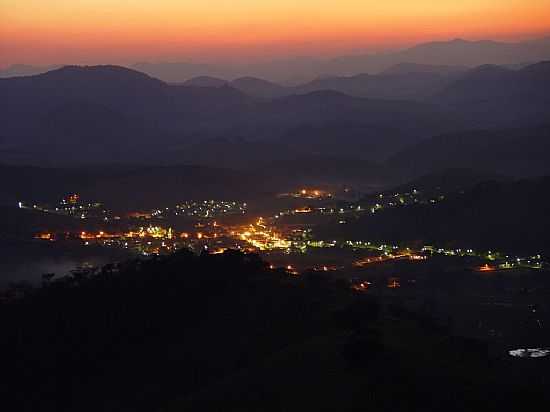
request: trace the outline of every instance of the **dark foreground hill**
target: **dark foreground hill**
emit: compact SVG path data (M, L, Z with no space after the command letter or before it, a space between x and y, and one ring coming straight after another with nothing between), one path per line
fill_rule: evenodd
M283 183L275 178L271 181L272 187L268 188L261 186L262 176L243 172L219 168L182 165L165 167L135 166L113 166L70 168L49 168L0 165L0 183L2 187L0 194L0 205L15 207L19 201L55 203L69 193L78 193L85 199L102 202L108 207L124 210L146 208L150 209L158 207L173 205L183 200L194 199L250 199L260 196L276 193Z
M390 208L373 214L365 215L345 225L331 224L319 231L319 235L331 239L335 236L345 239L377 240L389 242L398 242L418 245L431 244L460 248L471 248L479 250L495 250L519 254L550 254L550 220L548 214L550 207L550 177L545 177L531 180L505 181L489 181L480 183L473 187L453 194L444 194L444 198L433 203Z
M1 335L0 346L3 384L0 389L3 404L8 410L37 411L219 411L390 410L394 411L461 410L503 411L536 405L549 399L544 385L548 377L543 368L535 374L518 364L491 356L486 343L453 335L448 321L441 322L428 311L410 312L396 300L382 304L372 296L352 293L345 284L311 272L298 279L281 270L272 270L256 256L230 252L220 255L195 255L183 250L171 256L107 266L99 271L76 271L69 277L48 282L39 290L17 289L18 300L11 295L0 306Z

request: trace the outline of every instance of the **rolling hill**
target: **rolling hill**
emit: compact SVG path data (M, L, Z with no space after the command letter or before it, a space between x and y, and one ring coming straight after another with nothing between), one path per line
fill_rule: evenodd
M434 97L433 101L454 109L471 119L478 127L516 127L536 124L547 120L550 116L550 98L546 92L550 87L550 61L544 61L515 70L497 66L482 66L469 71Z
M331 90L338 91L353 96L380 99L407 100L423 100L439 92L452 82L456 78L456 73L444 74L429 72L404 72L402 73L387 73L375 75L362 74L346 77L332 77L320 78L309 83L299 86L294 89L296 93L306 93L321 90Z
M361 72L376 73L384 71L397 64L405 62L419 64L475 67L486 64L501 65L509 65L528 62L535 62L550 58L550 37L546 37L522 42L502 42L487 40L472 41L460 39L422 43L409 48L392 52L375 54L368 54L338 57L328 62L323 68L326 73L353 74Z
M0 141L0 161L43 165L117 163L144 164L182 164L182 159L201 160L210 165L220 151L212 148L212 143L225 139L247 142L262 142L289 150L289 156L280 156L280 150L258 151L248 150L248 159L261 157L267 162L300 155L346 156L380 163L394 154L400 168L422 174L439 168L438 159L446 159L446 167L462 167L479 169L484 159L491 159L495 153L506 162L532 155L533 161L514 166L520 176L546 170L539 154L545 147L545 138L540 139L514 153L514 145L522 144L521 139L513 139L519 132L499 132L511 129L528 130L529 135L543 133L534 127L550 117L550 102L545 92L549 85L549 63L543 62L516 70L490 66L479 67L460 75L441 76L431 73L345 77L320 80L293 90L290 95L274 97L289 89L258 79L239 79L217 87L168 84L136 71L116 66L66 67L35 76L0 79L0 121L3 126ZM497 150L483 146L484 137L471 139L470 146L460 149L467 137L438 145L432 136L468 135L478 129L506 136ZM223 166L238 167L248 161L239 154L233 158L228 151ZM422 102L395 99L430 94L436 95ZM374 98L350 96L344 92L379 96ZM408 147L412 151L399 158L396 153ZM490 170L500 173L501 169L490 166ZM203 78L208 86L212 79ZM417 143L422 148L414 153ZM415 165L407 166L410 158ZM435 167L423 167L433 162Z
M363 147L373 144L384 147L372 153L363 149L364 157L374 158L430 135L453 130L457 125L455 119L431 104L358 98L331 91L321 91L299 95L291 95L267 101L248 96L230 85L218 87L203 87L168 84L133 70L115 66L75 67L71 66L35 76L0 79L0 120L3 125L2 161L17 161L17 156L33 164L86 163L157 163L162 162L181 163L172 152L198 142L224 137L245 139L251 141L275 141L281 144L297 143L311 152L320 151L311 144L319 130L323 130L322 139L332 142L328 150L337 145L353 153L359 145ZM301 143L294 138L297 131L301 133Z
M190 87L221 87L227 84L227 81L219 78L208 76L197 76L199 77L194 77L182 83L182 85Z
M276 98L292 94L292 88L285 87L276 83L253 77L240 77L230 82L230 85L240 91L248 95L263 98Z
M319 228L318 235L321 239L351 239L420 245L436 245L453 248L471 248L475 250L496 250L512 254L540 254L547 255L550 251L550 221L547 211L550 207L550 176L541 178L512 181L493 181L481 182L473 187L448 195L442 200L433 204L422 204L391 208L373 214L367 213L346 225L339 225L337 221Z
M550 166L547 160L547 154L550 149L550 126L546 124L538 127L511 129L487 130L475 130L443 135L431 138L410 147L391 157L387 164L399 169L410 176L417 176L447 168L465 168L512 176L537 176L550 174Z
M546 37L519 42L506 42L486 40L473 41L460 39L422 43L405 49L375 53L361 53L331 58L321 58L303 57L256 63L236 64L207 64L188 62L144 63L136 64L134 68L169 82L182 82L193 77L205 75L228 79L248 76L262 78L269 81L291 86L308 82L320 77L337 76L352 76L362 73L374 74L384 72L401 63L410 63L418 65L475 67L486 64L503 65L514 65L550 59L550 38Z

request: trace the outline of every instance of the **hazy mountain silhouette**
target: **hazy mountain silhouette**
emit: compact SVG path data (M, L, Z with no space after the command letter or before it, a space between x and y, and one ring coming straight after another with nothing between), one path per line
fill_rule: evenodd
M269 101L257 100L228 85L217 87L192 87L168 84L133 70L115 66L76 67L70 66L40 75L0 80L1 109L0 116L3 125L4 147L32 152L41 160L76 162L107 161L157 162L170 155L173 149L203 140L221 137L241 137L253 141L273 139L284 145L290 138L292 145L297 144L311 152L320 152L315 142L323 140L332 142L322 150L331 150L336 146L346 149L350 154L359 144L368 155L368 146L374 143L384 146L383 150L370 153L371 158L398 148L427 136L454 130L458 125L453 118L432 105L409 102L396 102L351 97L338 92L322 91L301 95L293 95ZM95 146L93 154L84 148ZM295 131L300 131L299 139L295 138ZM322 136L318 138L318 130L323 130ZM70 156L71 150L76 150L75 156Z
M230 85L244 93L249 95L264 98L274 98L292 94L293 90L292 88L286 87L273 82L253 77L241 77L230 82Z
M409 65L408 72L411 64L418 65L413 72L450 73L454 68L444 66L472 67L488 64L515 66L527 63L550 59L550 37L512 43L487 40L471 41L460 39L423 43L401 50L343 56L327 59L304 57L289 58L258 63L226 64L213 64L187 61L179 62L139 62L130 67L171 83L181 83L195 77L206 76L224 79L233 79L241 77L255 77L290 85L305 83L320 77L335 76L352 76L361 73L375 74L389 70L389 74L403 73L403 69L393 67L402 64ZM36 67L24 65L16 65L0 71L0 77L18 76L36 74L50 70L54 67Z
M314 184L339 183L343 182L361 187L369 187L386 185L390 182L395 181L396 177L391 169L387 169L374 162L366 160L360 156L331 154L327 151L322 155L307 153L296 154L280 161L261 166L259 170L268 175L268 171L275 171L278 176L305 186Z
M247 76L262 78L271 81L294 85L310 81L319 77L336 76L351 76L360 73L378 73L388 70L394 66L403 63L433 66L448 66L473 67L486 64L507 65L514 65L550 59L550 37L540 39L511 43L486 40L478 41L471 41L460 39L424 43L402 50L345 56L327 59L300 57L260 63L224 65L200 64L186 62L176 63L142 63L134 65L136 69L170 82L182 82L190 78L203 75L219 77L225 79Z
M540 87L545 87L548 80L546 61L513 69L504 66L484 65L472 69L456 66L437 66L405 63L393 66L382 74L372 75L365 73L349 76L337 76L321 77L310 82L292 87L287 87L258 78L241 78L228 83L233 87L251 96L270 98L328 90L337 91L352 96L379 99L398 99L423 100L433 97L437 102L447 104L460 102L481 101L505 96L510 99L521 98L539 98L544 97ZM221 80L212 82L201 82L202 85L217 87L225 83Z
M537 176L550 174L550 165L547 160L547 154L550 149L550 125L520 129L484 130L477 130L461 132L434 137L417 144L397 154L388 160L388 164L394 167L399 168L409 175L420 175L449 167L460 168L468 168L513 176Z
M379 74L395 75L398 74L423 73L427 73L445 75L457 74L465 71L469 68L465 66L435 65L416 63L403 62L390 67Z
M373 54L340 57L332 60L325 71L335 73L345 73L352 74L360 72L377 73L388 69L392 66L403 62L433 65L468 66L472 67L486 64L507 65L544 60L550 58L550 37L539 39L514 43L499 42L487 40L475 41L469 41L461 39L423 43L401 51Z
M7 143L16 144L46 142L51 139L60 144L64 138L66 143L78 142L85 145L88 138L93 142L106 139L97 133L93 137L89 127L91 122L104 123L101 134L129 141L138 146L145 144L153 145L179 133L191 133L196 130L207 131L210 127L218 129L213 119L224 125L235 119L236 111L247 105L249 98L230 87L210 88L172 86L139 72L116 66L104 66L82 67L70 66L35 76L0 79L1 109L0 115ZM79 130L78 117L90 120L82 123ZM96 111L96 117L89 114L94 106ZM73 125L68 129L64 129L64 123ZM131 152L132 144L126 148ZM78 113L79 108L83 110L82 114Z
M509 181L512 179L500 174L459 167L436 170L436 171L426 174L395 187L388 192L398 193L409 192L415 190L422 191L425 196L427 193L442 194L448 194L455 193L469 189L483 182L492 181Z
M229 152L202 149L201 142L212 143L221 138L241 139L245 142L270 142L289 150L289 157L305 154L346 156L379 162L397 152L426 138L457 131L481 128L521 128L546 121L550 114L550 100L545 92L550 84L549 63L542 62L516 71L494 66L483 66L459 75L444 76L430 73L413 73L398 75L363 75L350 77L322 79L299 88L287 88L257 79L244 78L218 87L204 87L168 84L137 71L116 66L66 67L35 76L0 79L0 120L3 126L0 150L4 162L23 157L35 164L64 161L71 163L113 162L162 163L181 163L181 158L203 161L210 165L226 152L228 161L223 162L223 166L238 167L247 161L233 143ZM259 146L255 156L251 145L247 151L250 158L260 157L269 162L287 158L278 150L262 150ZM392 99L429 97L430 93L436 94L426 103ZM288 96L257 99L280 93L285 89L293 92ZM352 97L344 92L374 95L379 98ZM448 166L471 166L453 161ZM181 154L187 150L197 156Z
M275 98L289 95L294 93L294 89L290 87L286 87L263 79L252 77L242 77L229 81L214 77L206 76L198 76L181 83L181 85L191 87L216 87L229 86L244 93L245 94L253 97L266 98Z
M160 63L146 62L139 62L132 65L131 68L143 72L167 82L172 83L181 83L195 77L205 76L223 78L231 78L237 76L230 68L216 65L190 62L164 62Z
M547 120L550 116L550 97L547 91L550 87L550 62L546 61L527 66L519 70L511 70L503 67L486 65L471 70L450 85L435 97L434 101L454 108L469 117L481 127L517 127L521 125L531 125Z
M319 91L306 94L288 96L268 102L259 106L254 116L257 125L261 127L266 137L277 140L288 148L318 154L331 154L360 156L370 160L380 160L381 156L385 156L412 141L416 141L426 134L432 135L435 130L454 130L460 126L452 116L432 105L411 102L368 99L353 97L334 91Z
M372 75L366 74L362 74L346 77L336 77L320 78L304 85L295 88L296 93L306 93L318 90L335 90L352 96L365 97L377 99L399 99L422 100L433 95L441 90L449 84L455 77L454 75L425 72L405 72L401 73Z
M548 98L545 89L550 86L550 61L543 61L515 71L504 67L492 65L484 65L468 71L460 78L439 94L438 99L446 103L456 104L499 99L524 99L537 100Z
M451 116L432 105L403 101L376 100L352 97L333 91L319 91L307 94L288 96L255 104L249 111L245 122L238 128L220 138L211 138L194 141L189 145L180 147L176 155L181 159L209 164L218 164L236 168L260 166L267 162L288 159L305 155L330 156L350 156L357 159L378 161L426 135L431 135L436 130L453 130L461 125Z
M373 75L365 74L360 74L353 76L333 77L322 77L307 83L295 86L285 86L259 78L251 77L244 77L236 79L228 83L220 79L205 76L197 77L183 83L187 86L218 87L226 84L250 96L269 99L298 94L305 94L318 91L329 90L340 92L351 96L378 99L400 99L423 100L440 92L460 75L458 70L442 74L434 72L424 71L417 72L404 70L403 73Z
M36 66L23 64L14 64L0 70L0 78L9 77L13 77L34 75L44 73L48 71L54 70L62 66L59 65L41 66Z
M199 77L194 77L182 83L182 85L186 86L195 87L220 87L226 85L228 82L222 79L214 77L208 76L197 76Z

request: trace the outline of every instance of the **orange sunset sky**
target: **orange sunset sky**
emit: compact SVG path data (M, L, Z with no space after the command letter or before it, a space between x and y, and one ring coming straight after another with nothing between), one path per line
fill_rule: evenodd
M313 0L104 0L0 0L0 67L15 63L34 64L124 62L147 60L239 61L246 59L268 59L299 55L326 56L408 46L422 41L458 38L474 39L520 40L550 34L550 0L343 0L335 1Z

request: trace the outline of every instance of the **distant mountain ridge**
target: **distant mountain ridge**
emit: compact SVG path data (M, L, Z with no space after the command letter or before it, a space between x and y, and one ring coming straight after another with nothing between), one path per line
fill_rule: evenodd
M509 65L527 62L546 60L550 58L550 36L538 39L513 43L500 42L488 40L470 41L462 39L456 39L448 41L437 41L420 44L407 49L394 52L369 55L346 56L333 59L331 63L331 72L343 72L354 73L360 69L366 72L374 73L386 70L389 67L403 62L433 65L462 66L474 67L486 64L503 65Z
M190 86L194 85L202 87L220 87L224 85L228 85L250 96L270 99L298 94L305 94L322 90L332 90L356 97L365 97L377 99L410 100L423 100L431 97L442 90L454 80L468 70L462 67L442 66L435 66L406 63L394 66L383 73L375 75L364 73L351 76L336 76L320 77L309 82L293 86L286 86L255 77L242 77L231 81L205 76L199 76L188 80L182 85Z
M549 78L548 62L544 61L512 69L506 66L485 65L469 69L457 66L440 66L406 63L397 65L380 74L374 75L363 73L351 76L338 76L320 77L310 82L291 87L282 85L262 79L249 77L240 78L227 82L221 79L202 76L188 80L184 85L199 85L205 87L218 87L228 85L250 96L270 99L297 94L305 94L322 90L330 90L356 97L365 97L375 99L404 100L424 100L433 99L439 103L451 104L460 102L461 99L477 101L496 98L499 94L511 92L514 88L521 94L531 97L542 98L545 93L543 87Z
M468 71L462 77L452 84L437 97L441 100L452 103L465 103L471 101L497 97L502 98L518 98L527 96L534 99L547 97L548 95L542 86L550 86L550 60L527 66L518 70L512 70L504 67L493 65L484 65Z
M40 66L36 66L23 64L14 64L12 65L0 70L0 78L11 77L27 76L40 74L48 71L55 70L63 65Z
M35 76L0 79L0 121L3 127L0 139L0 161L6 162L40 164L63 161L81 163L133 162L149 164L176 164L183 158L213 165L222 158L224 166L240 168L242 164L252 163L242 153L254 159L260 156L266 163L305 155L350 157L378 163L433 136L468 135L473 130L503 131L516 130L534 130L534 125L545 123L550 116L550 99L546 92L550 85L550 63L542 62L516 70L494 66L481 66L457 75L442 76L430 73L415 73L400 75L361 75L351 77L320 79L316 83L289 89L257 78L240 78L228 83L209 78L198 79L193 85L169 84L137 71L117 66L68 66ZM478 168L479 157L466 156L464 165L452 162L470 149L463 148L451 139L448 145L427 145L427 155L452 147L447 166ZM510 132L502 157L514 160L514 146L519 145L519 154L527 155L520 139L514 139L516 132ZM545 170L541 163L523 161L522 166L515 169L520 176L537 170ZM544 139L533 141L533 159L537 159L546 147ZM228 151L221 152L215 148L221 138L244 143L224 145ZM441 92L434 92L432 79L444 79ZM265 142L267 147L284 146L288 152L262 148L254 142ZM473 147L476 151L491 159L490 149ZM405 92L424 102L403 100ZM345 92L366 93L370 98L351 96ZM400 164L420 155L412 151ZM251 144L254 150L242 151L241 146ZM412 91L404 86L408 83L420 88ZM418 160L418 165L430 164L431 160ZM427 85L423 85L417 78L427 78ZM292 91L290 95L275 96L284 91Z
M208 76L200 76L189 79L181 84L185 86L196 87L220 87L226 85L228 82L222 79L214 77Z
M229 82L230 85L244 93L252 96L264 98L276 98L292 94L292 88L285 87L276 83L254 77L241 77Z
M468 70L467 66L455 65L457 66L447 65L437 65L417 63L404 62L396 64L381 72L380 74L393 75L398 74L421 73L427 73L444 75L453 74L457 74Z
M511 66L550 59L550 36L537 39L513 43L493 41L489 40L471 41L460 39L422 43L406 49L381 53L374 53L343 56L328 59L301 57L258 63L236 64L222 64L200 63L187 61L181 62L161 62L157 63L145 62L136 63L130 66L167 82L181 83L195 77L202 76L218 77L225 80L243 77L255 77L289 85L306 83L320 77L335 76L352 76L361 73L377 74L390 70L392 66L403 64L412 64L432 66L439 66L440 71L446 66L472 67L488 64ZM49 68L16 67L0 70L0 77L35 74L49 70Z
M335 90L353 96L379 99L402 100L423 100L433 95L448 85L456 78L456 74L444 74L418 71L416 72L409 72L372 75L366 74L361 74L353 76L335 77L320 78L309 83L294 88L295 93L307 93L318 90Z
M514 70L492 65L486 65L470 70L454 82L451 83L431 100L435 103L446 106L461 113L472 121L472 126L486 128L493 127L500 128L505 127L510 128L531 126L545 122L550 118L550 96L547 91L550 87L550 61L543 61L538 63Z
M287 96L267 101L251 97L227 84L217 87L203 87L168 84L138 71L116 66L69 66L35 76L0 79L0 121L2 125L3 144L0 148L4 161L8 161L10 152L17 151L28 159L38 156L53 162L64 159L78 163L126 161L140 162L177 161L172 154L175 149L224 136L239 137L252 141L274 140L283 145L289 139L300 147L298 151L330 151L342 146L349 153L356 149L377 146L376 151L363 149L364 157L372 158L380 154L387 155L389 147L401 147L424 136L452 130L456 122L432 104L355 98L335 91L318 91L308 94ZM298 130L304 143L316 140L319 130L324 130L317 145L303 144L292 137ZM258 84L256 79L239 79L240 84ZM273 86L260 80L261 85Z
M180 76L179 81L205 74L227 79L247 76L263 78L269 81L292 85L308 82L320 77L335 76L352 76L361 73L377 74L403 63L434 66L446 66L473 67L489 64L510 66L550 59L550 36L538 39L514 43L500 42L487 40L471 41L460 39L424 43L408 48L391 52L362 54L338 57L329 59L309 58L299 58L263 63L254 63L240 66L208 65L194 65L187 63L152 64L147 66L136 66L141 70L160 78L173 81L175 77Z

